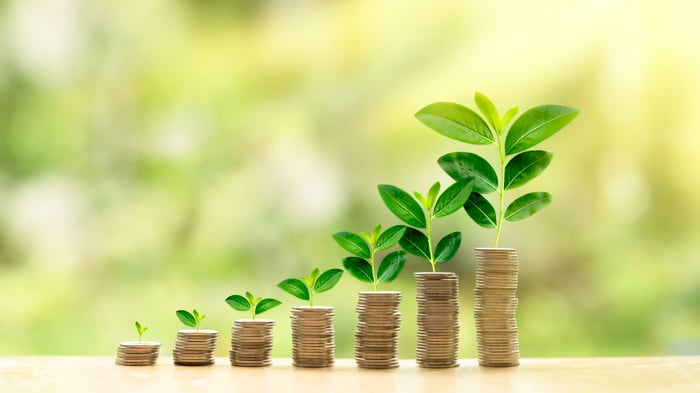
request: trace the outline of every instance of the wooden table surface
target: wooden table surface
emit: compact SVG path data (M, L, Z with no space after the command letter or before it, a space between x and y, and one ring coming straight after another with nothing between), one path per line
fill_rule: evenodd
M322 369L292 368L290 359L274 359L272 367L258 368L231 367L226 358L218 359L214 366L195 367L173 366L171 358L161 358L156 366L128 367L115 365L112 357L38 357L0 357L0 393L41 392L85 392L98 393L121 392L273 392L399 392L428 391L432 393L457 392L538 392L590 393L613 392L700 392L700 356L684 357L618 358L573 358L521 359L521 366L501 369L479 367L474 359L462 359L458 368L436 370L416 368L414 360L402 360L400 368L389 370L359 370L352 359L338 359L334 367Z

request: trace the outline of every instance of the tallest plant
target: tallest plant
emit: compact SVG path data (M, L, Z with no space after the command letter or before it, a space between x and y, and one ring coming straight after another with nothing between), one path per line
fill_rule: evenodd
M551 193L543 192L530 192L519 197L505 206L505 191L522 186L539 175L551 163L552 153L542 150L528 150L557 132L574 119L580 113L577 109L559 105L542 105L531 108L513 121L518 111L518 107L511 107L502 117L489 98L477 91L475 101L483 116L460 104L448 102L439 102L428 105L416 113L417 119L430 128L449 138L475 145L492 145L497 149L499 166L496 171L487 160L476 154L465 152L453 152L439 158L438 163L447 174L456 180L474 178L473 190L464 206L467 213L481 227L497 229L493 247L498 247L503 221L518 221L529 217L548 205L552 199ZM496 208L484 195L496 192L497 196Z

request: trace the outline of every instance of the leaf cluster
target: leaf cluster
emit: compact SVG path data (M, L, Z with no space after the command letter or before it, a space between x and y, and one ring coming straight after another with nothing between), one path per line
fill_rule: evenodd
M255 297L251 292L245 292L245 296L235 294L231 295L225 299L226 302L229 306L238 311L251 311L252 319L255 319L256 315L260 314L268 310L281 304L280 300L269 298Z
M206 316L201 314L195 309L191 312L184 310L177 310L176 315L181 322L187 326L192 327L198 330L201 322Z
M503 192L525 185L543 172L551 162L552 153L542 150L528 150L556 133L572 121L580 113L577 109L559 105L540 105L526 111L513 121L518 111L518 107L512 107L501 117L493 103L485 95L476 92L475 101L483 117L476 112L457 103L439 102L428 105L416 113L416 118L431 129L451 139L475 145L497 145L500 161L500 176L487 160L476 154L467 152L453 152L438 158L438 165L455 180L474 178L474 189L463 207L474 222L485 228L497 228L496 247L502 221L518 221L529 217L548 205L552 199L551 194L544 192L529 192L515 199L503 210ZM499 194L499 211L483 196L494 192Z
M141 343L143 334L148 330L148 327L144 326L141 325L139 321L135 321L135 325L139 338L139 343Z
M341 278L343 273L342 269L330 269L320 274L319 268L315 268L308 277L290 278L284 280L277 284L278 287L288 293L302 300L309 301L309 305L313 307L313 302L314 294L325 292L333 288Z
M382 232L382 226L377 224L370 234L363 232L359 234L347 231L343 231L333 234L333 238L339 246L353 255L343 259L343 267L354 277L364 282L371 282L376 292L379 283L389 283L397 277L403 268L406 260L406 252L399 250L392 251L384 256L375 270L375 252L388 250L396 245L404 235L407 228L402 225L395 225Z

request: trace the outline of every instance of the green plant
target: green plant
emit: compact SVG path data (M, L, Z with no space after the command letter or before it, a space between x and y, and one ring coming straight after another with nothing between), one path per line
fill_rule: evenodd
M192 327L199 331L199 327L201 322L206 316L204 315L200 315L196 309L191 312L184 310L177 310L176 313L177 316L180 321L187 326Z
M135 326L137 330L139 338L138 342L141 343L143 334L148 330L148 327L143 326L138 322L140 321L135 321Z
M308 277L294 278L286 279L277 284L278 287L288 293L300 299L309 301L309 305L313 307L314 294L324 292L333 288L338 282L342 276L344 270L338 269L330 269L319 275L319 269L315 267Z
M476 112L459 104L447 102L439 102L428 105L417 112L415 117L428 127L449 138L475 145L496 145L500 165L499 173L483 158L476 154L464 152L449 153L439 158L438 163L447 174L456 180L474 178L474 189L465 205L466 212L479 225L486 228L496 228L494 248L498 246L503 221L518 221L529 217L548 205L552 199L551 194L544 192L530 192L515 199L505 208L504 199L505 191L522 186L540 174L551 163L552 153L541 150L528 150L557 132L573 120L579 113L578 109L557 105L541 105L529 109L512 122L518 111L517 106L510 109L501 117L491 100L477 91L475 101L486 120ZM498 214L494 206L483 195L496 192L498 196Z
M379 185L378 189L381 197L388 209L400 219L409 225L399 243L403 249L410 253L423 258L430 262L433 272L436 272L436 263L443 263L449 261L456 253L461 243L461 232L453 232L448 234L440 240L433 249L432 221L436 218L444 217L460 209L468 199L474 183L474 179L468 178L457 181L440 194L440 183L436 182L430 188L426 196L414 191L415 199L405 191L392 185ZM426 229L424 233L415 228Z
M231 295L225 299L226 303L234 309L240 311L251 311L253 321L257 315L260 314L281 304L279 300L271 298L254 297L252 293L246 291L245 297L240 295Z
M404 235L406 231L406 227L402 225L395 225L383 232L378 224L369 235L363 231L359 234L343 231L333 234L334 240L344 249L354 255L343 259L343 266L351 275L362 281L371 282L376 292L380 283L387 283L392 281L397 277L404 266L406 258L406 252L402 250L396 250L385 255L375 270L375 255L377 251L385 251L396 245Z

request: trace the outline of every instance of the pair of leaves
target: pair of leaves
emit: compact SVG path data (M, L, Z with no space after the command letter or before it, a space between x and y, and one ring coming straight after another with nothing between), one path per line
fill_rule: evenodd
M371 235L367 235L363 233L364 237L351 232L343 231L333 234L334 240L344 249L354 255L361 258L371 258L372 246L377 251L381 251L389 249L398 243L399 239L403 236L405 229L404 225L397 225L389 228L379 235L382 226L376 226Z
M498 178L496 172L488 161L476 154L464 152L453 152L438 158L438 164L452 179L459 180L473 178L474 182L473 191L480 194L488 194L498 190ZM519 187L527 183L542 173L550 164L552 157L552 153L540 150L534 150L521 153L512 158L507 164L505 168L504 189L507 190Z
M311 296L310 292L312 289L314 293L319 293L327 291L333 288L338 282L342 276L344 270L338 269L330 269L319 275L319 271L316 267L312 272L308 278L304 277L300 279L296 278L291 278L281 281L277 286L286 292L302 300L310 300Z
M142 326L139 321L135 321L135 326L139 336L140 338L148 329L148 327Z
M408 228L402 239L399 242L403 249L412 254L423 258L430 261L431 253L429 240L425 234L413 228ZM435 251L435 262L442 263L449 261L457 252L461 243L461 232L452 232L441 239L436 246Z
M377 282L382 283L388 283L394 280L399 274L405 265L406 257L406 252L402 250L397 250L387 254L380 263L377 270ZM362 281L374 283L374 274L372 264L364 258L353 256L343 258L343 267L354 277Z
M504 218L509 221L518 221L529 217L542 209L551 203L552 198L551 194L544 192L532 192L519 197L510 204L505 211ZM497 218L495 209L487 199L482 195L473 191L464 207L469 216L479 225L485 228L496 228L497 224Z
M424 107L415 114L416 118L428 127L449 138L476 145L489 144L496 142L487 124L477 113L457 103L445 102L437 102ZM573 120L579 113L578 109L559 105L541 105L530 109L517 118L508 131L505 142L505 151L507 155L515 154L530 148L553 135ZM490 105L483 100L484 96L477 93L477 104L498 132L515 113L517 109L509 111L502 120L496 121L497 113L492 103Z
M181 322L187 326L195 328L198 328L200 323L207 316L203 315L200 315L196 309L191 312L184 310L177 310L176 315Z
M246 291L245 297L237 294L231 295L225 300L228 305L234 309L240 311L249 311L254 308L254 315L260 314L268 310L281 304L279 300L271 298L254 297L252 293Z
M383 184L378 186L379 193L382 199L389 210L400 219L409 225L418 228L426 228L427 224L424 208L430 213L432 209L432 218L444 217L457 211L466 201L472 190L475 181L472 178L459 180L446 189L440 196L433 197L439 193L440 184L437 181L429 190L427 198L416 193L416 197L424 204L422 208L418 201L405 191L395 186ZM431 202L434 201L434 207Z

